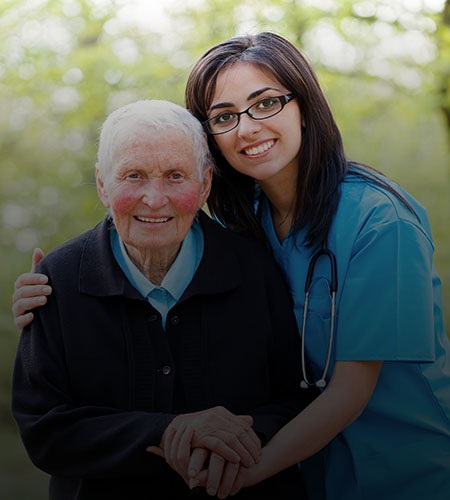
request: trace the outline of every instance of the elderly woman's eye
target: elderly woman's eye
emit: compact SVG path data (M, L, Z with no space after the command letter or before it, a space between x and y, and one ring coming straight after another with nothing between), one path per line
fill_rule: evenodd
M127 178L134 179L138 179L140 177L139 173L135 172L134 172L127 174Z
M183 178L183 175L179 172L172 172L170 176L171 179L175 180L179 180Z

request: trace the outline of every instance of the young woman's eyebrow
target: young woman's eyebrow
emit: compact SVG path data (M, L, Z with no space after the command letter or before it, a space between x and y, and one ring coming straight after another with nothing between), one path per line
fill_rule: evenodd
M272 87L264 87L253 92L247 97L247 101L249 101L257 97L263 93L268 90L275 90L279 91L280 90ZM209 112L213 111L215 109L221 108L232 107L234 103L227 102L223 102L210 107Z

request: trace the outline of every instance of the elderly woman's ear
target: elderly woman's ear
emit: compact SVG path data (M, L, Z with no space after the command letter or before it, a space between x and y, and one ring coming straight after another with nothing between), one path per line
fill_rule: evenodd
M106 208L110 208L110 205L108 193L105 189L103 180L101 179L98 167L96 165L96 180L97 190L99 197L103 203Z
M200 201L199 205L202 206L205 204L210 193L212 182L213 171L212 167L208 167L204 173L203 178L202 187L200 197Z

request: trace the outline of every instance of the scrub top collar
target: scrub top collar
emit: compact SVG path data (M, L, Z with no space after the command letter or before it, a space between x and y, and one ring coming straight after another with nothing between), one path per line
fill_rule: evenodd
M263 195L262 195L259 202L261 205L261 224L266 235L271 249L277 260L282 257L284 252L288 251L292 251L292 246L296 246L296 250L305 255L310 255L310 250L306 248L303 244L300 244L306 235L306 228L301 229L298 233L294 233L294 226L292 226L283 241L280 243L273 224L271 209L269 200Z

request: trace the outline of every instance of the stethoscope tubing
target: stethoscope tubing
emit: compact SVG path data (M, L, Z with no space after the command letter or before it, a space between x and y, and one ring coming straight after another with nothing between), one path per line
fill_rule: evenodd
M337 275L337 270L336 259L333 253L328 248L321 248L312 258L308 268L307 276L305 282L305 301L303 310L303 314L301 338L301 353L302 371L303 379L301 383L301 388L307 388L313 386L324 388L326 385L326 377L330 362L334 336L336 309ZM317 260L322 256L327 256L330 262L331 278L331 282L329 282L329 290L331 301L331 314L329 342L325 366L322 374L320 378L313 382L309 381L306 374L305 349L305 345L306 323L309 299L309 295L315 267Z

